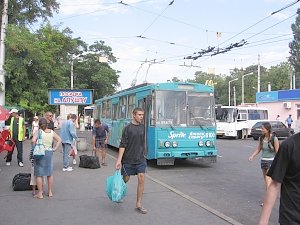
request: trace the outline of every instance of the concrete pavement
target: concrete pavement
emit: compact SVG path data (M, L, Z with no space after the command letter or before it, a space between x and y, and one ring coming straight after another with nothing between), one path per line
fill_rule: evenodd
M54 197L50 198L45 196L42 200L32 198L31 191L16 192L12 190L11 183L13 176L20 172L30 172L29 151L30 142L28 140L24 142L24 167L18 167L16 160L16 149L13 156L12 166L7 167L3 158L6 153L0 153L0 225L32 225L36 224L45 225L71 225L120 224L124 225L141 224L150 225L154 224L169 225L186 224L193 225L210 224L214 225L233 224L237 221L227 222L222 219L199 206L199 202L195 202L183 193L178 193L170 187L153 177L148 173L145 186L145 193L143 199L143 206L148 209L148 214L143 215L135 211L136 191L137 180L136 177L132 177L128 184L127 196L125 198L123 203L119 204L111 202L106 195L105 190L105 184L106 178L114 173L115 158L112 156L108 156L108 166L93 170L89 169L79 168L77 163L72 172L62 172L62 153L58 151L54 153ZM91 143L91 131L85 131L83 132L78 132L78 136L87 138L87 142ZM88 151L80 151L78 155L87 154L91 154L91 146L88 144ZM45 193L47 193L47 187L45 187Z

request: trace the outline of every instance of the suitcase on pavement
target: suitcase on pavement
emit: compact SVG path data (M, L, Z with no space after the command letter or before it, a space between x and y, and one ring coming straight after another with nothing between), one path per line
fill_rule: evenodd
M31 176L31 174L29 173L19 173L15 175L12 181L12 186L14 191L21 191L32 190L32 188L30 184Z
M86 168L95 169L100 168L100 165L99 158L95 156L94 156L83 155L79 156L80 160L79 167Z

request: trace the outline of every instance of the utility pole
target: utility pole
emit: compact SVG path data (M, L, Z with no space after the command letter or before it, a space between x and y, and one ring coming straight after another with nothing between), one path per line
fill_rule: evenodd
M72 54L71 63L71 89L73 89L74 85L74 76L73 69L74 65L73 56Z
M258 77L257 90L258 94L260 91L260 56L258 53Z
M293 89L296 89L296 73L294 69L293 72Z
M0 92L0 105L4 106L5 104L5 72L4 68L5 58L5 43L6 29L8 21L8 17L7 13L8 7L8 0L4 0L4 4L2 18L1 31L0 50Z

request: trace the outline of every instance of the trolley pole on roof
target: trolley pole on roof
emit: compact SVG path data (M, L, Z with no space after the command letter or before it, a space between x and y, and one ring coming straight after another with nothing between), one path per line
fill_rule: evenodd
M5 45L6 29L8 21L8 17L7 13L8 7L8 0L4 0L4 4L2 16L1 31L0 50L0 105L4 106L5 104L5 72L4 68L5 58Z

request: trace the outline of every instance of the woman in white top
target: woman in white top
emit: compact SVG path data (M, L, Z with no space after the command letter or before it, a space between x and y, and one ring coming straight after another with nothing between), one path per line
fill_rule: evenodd
M45 151L45 155L44 156L34 157L34 174L37 178L36 179L37 186L38 188L38 192L34 197L41 199L43 198L43 185L42 178L43 176L47 176L48 186L48 196L51 197L53 196L52 188L53 184L53 152L57 150L59 147L61 143L61 138L52 130L47 128L47 121L44 117L39 120L39 128L38 132L35 132L32 139L32 143L35 144L38 138L42 138L42 142L46 149ZM56 143L53 149L52 145L54 139Z
M34 133L37 131L38 131L39 127L39 123L38 118L39 120L38 116L35 116L33 117L34 121L32 122L31 133L30 137L32 138Z

